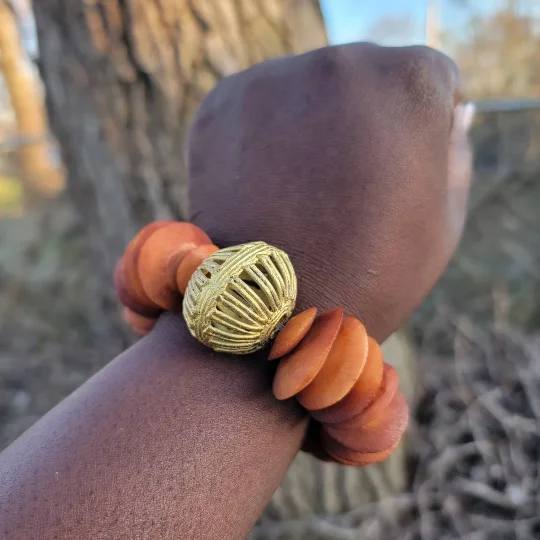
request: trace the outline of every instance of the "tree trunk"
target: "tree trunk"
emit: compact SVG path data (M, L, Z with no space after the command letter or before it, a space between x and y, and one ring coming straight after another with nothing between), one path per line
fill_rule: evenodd
M47 139L48 131L44 106L37 81L22 47L18 32L14 13L4 0L0 0L0 65L6 84L17 123L18 158L23 174L23 180L27 189L35 194L42 195L48 195L57 194L63 183L61 171L53 166L50 154L49 143Z
M327 39L317 0L112 0L40 0L34 2L40 52L40 65L47 92L47 99L52 128L61 145L71 195L105 271L110 275L116 259L139 227L154 219L186 217L186 176L184 166L184 144L186 132L194 110L219 79L267 58L304 51L325 45Z

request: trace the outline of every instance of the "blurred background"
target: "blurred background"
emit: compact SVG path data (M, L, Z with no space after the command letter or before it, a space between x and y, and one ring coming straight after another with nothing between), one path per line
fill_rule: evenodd
M193 111L218 79L267 58L305 51L331 43L369 40L388 45L428 44L452 56L462 70L464 95L476 103L477 113L471 136L475 152L474 182L469 218L463 242L442 280L405 328L385 343L387 358L395 363L416 412L405 446L384 465L356 471L299 456L251 536L262 539L540 538L540 336L540 181L540 1L534 0L389 0L380 3L357 0L126 0L47 1L0 0L0 450L134 339L122 323L112 290L112 269L123 248L139 227L156 218L186 218L186 183L182 147Z

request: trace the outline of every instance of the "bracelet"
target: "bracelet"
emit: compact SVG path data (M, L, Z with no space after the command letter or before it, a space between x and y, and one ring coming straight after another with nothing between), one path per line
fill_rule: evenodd
M320 314L314 306L292 317L297 291L296 274L286 252L261 241L219 249L201 229L188 222L158 221L145 226L128 245L115 270L114 281L119 299L124 306L123 318L139 336L150 332L162 311L182 312L191 336L216 351L232 354L250 354L271 344L268 361L278 361L273 383L273 395L279 400L294 398L310 413L311 421L302 449L320 459L353 466L362 466L383 461L398 447L408 422L408 406L398 387L398 375L394 368L384 362L378 343L368 335L363 324L338 307Z

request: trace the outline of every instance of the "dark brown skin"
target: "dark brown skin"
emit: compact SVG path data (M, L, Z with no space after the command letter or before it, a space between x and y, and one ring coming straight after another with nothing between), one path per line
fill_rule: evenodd
M456 246L463 225L470 174L469 157L464 130L450 131L458 85L457 69L446 57L425 48L390 49L354 44L269 62L221 82L203 105L193 127L189 152L193 222L205 229L218 246L261 239L288 250L300 280L298 310L314 305L322 309L337 305L366 322L369 332L382 341L403 322L436 281ZM304 414L293 402L279 403L271 395L271 374L263 353L249 358L224 357L202 347L189 336L180 315L165 314L151 334L116 359L42 419L0 455L0 539L242 539L259 516L301 444L307 424Z
M470 175L470 162L464 133L457 134L453 142L452 182L449 178L449 149L453 110L458 97L459 78L456 66L445 56L423 47L387 48L363 43L323 49L297 57L274 60L224 80L203 104L192 132L190 148L191 197L193 221L207 232L218 246L260 239L287 250L298 273L300 294L298 308L343 306L347 313L362 319L371 335L380 341L398 328L434 285L456 247L463 226Z

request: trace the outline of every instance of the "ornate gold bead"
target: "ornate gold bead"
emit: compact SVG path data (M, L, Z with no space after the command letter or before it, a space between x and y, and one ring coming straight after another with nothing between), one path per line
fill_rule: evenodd
M183 314L190 332L198 340L216 351L237 354L248 354L263 348L275 335L292 314L297 297L297 282L295 272L288 256L284 251L259 241L222 249L207 257L192 275L186 290L183 302Z

